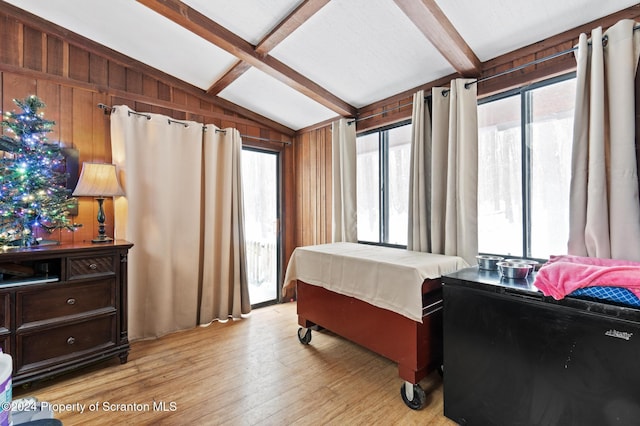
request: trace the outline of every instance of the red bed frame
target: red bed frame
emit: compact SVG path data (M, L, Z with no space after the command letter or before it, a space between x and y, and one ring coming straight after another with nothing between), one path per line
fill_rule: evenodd
M442 365L442 287L440 279L424 280L422 287L423 303L422 323L414 321L402 315L386 309L380 308L358 299L333 292L322 287L308 284L297 280L297 304L298 322L300 326L308 329L315 326L327 329L343 337L398 363L399 375L403 380L419 387L418 382L432 371ZM422 406L412 406L405 400L411 408L418 409ZM409 400L414 399L411 394Z

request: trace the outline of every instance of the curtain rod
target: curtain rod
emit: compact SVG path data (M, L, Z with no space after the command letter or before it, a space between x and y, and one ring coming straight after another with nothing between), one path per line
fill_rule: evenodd
M292 142L254 136L242 134L239 136L244 139L249 139L267 142L274 143L279 143L287 146L292 144ZM110 114L115 108L102 103L98 103L97 107L104 110L105 115ZM188 128L188 123L183 122L178 120L167 118L168 124L181 124ZM128 111L129 114L133 114L143 116L150 120L151 118L150 114L141 113L133 111ZM226 133L225 130L216 129L216 132ZM203 131L206 131L206 126L203 126Z
M285 145L291 145L291 141L285 141L272 139L248 135L240 134L241 137L245 139L250 139L268 142L284 144ZM226 134L226 130L222 129L215 129L216 134L217 133L222 133ZM203 130L206 131L206 127L203 127Z
M505 75L512 72L518 71L524 68L544 62L562 56L566 55L578 50L578 46L573 46L575 47L543 57L510 69L508 69L502 72L475 80L476 81L470 82L465 84L465 88L472 84L476 84L482 82L498 77ZM608 42L608 36L606 35L602 37L602 42L603 46L606 46ZM633 31L640 30L640 25L633 26ZM588 46L592 46L592 41L588 41Z
M465 88L468 88L470 85L479 83L512 73L531 66L569 54L577 50L578 46L564 51L558 52L509 69L503 71L493 75L487 76L465 84ZM380 112L357 118L348 122L350 124L364 120L396 110L412 104L412 102L396 106ZM605 35L602 39L603 46L606 46L609 37ZM451 89L446 89L442 91L442 96L447 96L450 90ZM636 25L633 29L635 31L640 30L640 25ZM587 45L592 45L591 40ZM427 97L425 95L425 102Z
M355 119L348 121L347 124L350 125L356 122L362 121L371 118L388 113L388 112L402 108L406 106L410 106L414 103L412 102L408 103L407 103L393 107L377 113L373 113L369 115L363 117L359 117ZM426 100L426 95L425 97L425 102Z
M475 84L498 77L523 69L527 67L559 57L575 51L578 48L573 48L544 57L538 59L503 71L494 75L487 76L465 84L465 88L468 88L470 85ZM349 125L355 122L363 121L374 117L414 104L411 102L392 107L380 112L361 117L348 121ZM441 92L443 96L447 96L450 90L451 89L446 89ZM427 98L425 95L425 102Z

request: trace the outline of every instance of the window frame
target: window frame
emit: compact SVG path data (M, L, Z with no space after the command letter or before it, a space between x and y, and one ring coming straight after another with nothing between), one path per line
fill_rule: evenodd
M521 172L522 230L522 246L521 248L523 257L533 259L530 255L531 253L532 222L531 213L531 189L532 185L531 168L532 157L530 144L528 143L531 139L531 128L530 124L533 123L532 92L536 89L548 86L576 78L576 72L574 71L510 90L492 95L478 100L478 106L514 96L520 96L520 130L521 166L520 174ZM502 256L506 256L502 253L486 253L482 252L478 254L488 254ZM548 259L534 258L540 261L545 261Z
M411 119L407 119L392 124L358 133L356 136L356 144L359 137L378 133L378 147L379 157L378 155L379 185L378 189L379 201L378 205L379 213L378 234L379 242L367 241L358 239L358 243L406 249L407 245L396 244L388 243L389 231L389 191L387 190L389 179L389 131L395 128L413 124Z

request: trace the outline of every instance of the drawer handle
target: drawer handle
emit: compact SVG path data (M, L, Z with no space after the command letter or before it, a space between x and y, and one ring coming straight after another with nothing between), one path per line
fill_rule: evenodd
M98 266L96 265L98 264L93 263L92 262L89 266L90 269L95 270L96 270Z
M67 299L66 303L69 305L74 305L76 303L76 299L74 298L71 298Z
M68 338L66 342L68 343L66 344L73 345L75 342L75 338L71 336L71 337Z

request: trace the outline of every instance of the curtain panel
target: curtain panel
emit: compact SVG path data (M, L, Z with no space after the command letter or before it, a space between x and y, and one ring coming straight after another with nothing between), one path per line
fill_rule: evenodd
M473 80L465 79L451 80L451 88L432 88L432 114L430 118L424 100L424 94L419 92L414 97L410 191L409 249L463 257L471 265L475 264L478 250L477 207L478 151L477 106L477 86Z
M351 124L344 118L332 123L332 242L357 242L357 190L356 186L357 180L356 166L357 162L355 122Z
M207 125L204 135L204 226L204 254L201 301L199 319L200 324L207 324L216 319L237 318L250 312L251 308L249 300L244 232L244 214L241 169L242 141L238 130L229 128L221 130L212 125Z
M635 78L640 50L640 31L634 31L635 22L631 20L622 20L603 33L600 27L592 30L590 43L586 34L580 35L576 56L577 64L577 83L573 142L568 253L583 256L640 261L640 203L638 193L638 183L635 140Z
M476 264L475 256L478 254L477 209L478 145L477 107L477 86L474 80L466 79L456 79L451 81L451 86L448 92L441 88L433 88L432 93L433 110L432 157L432 213L431 217L432 247L435 253L461 256L471 265Z
M432 252L430 227L431 217L431 162L432 150L431 132L432 128L430 115L423 89L414 94L413 99L411 149L409 182L408 231L407 249L413 251Z
M212 125L203 138L203 124L186 121L178 123L158 114L139 114L122 105L114 107L111 118L112 158L117 167L126 195L115 200L115 236L135 243L129 255L128 306L130 339L150 338L185 329L217 319L237 318L250 310L245 270L242 193L239 175L241 142L239 134L233 128L219 134Z
M198 305L199 275L201 220L201 191L202 125L190 121L187 126L173 124L169 125L165 116L153 114L137 115L125 106L116 106L111 116L112 158L118 169L126 196L116 200L115 235L135 244L128 257L128 304L129 338L134 339L160 336L171 332L196 326Z

